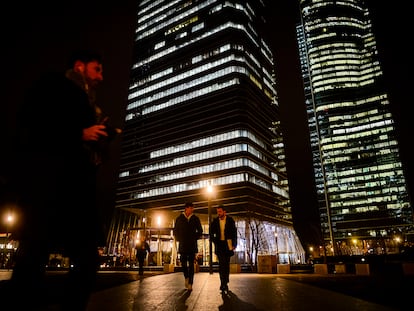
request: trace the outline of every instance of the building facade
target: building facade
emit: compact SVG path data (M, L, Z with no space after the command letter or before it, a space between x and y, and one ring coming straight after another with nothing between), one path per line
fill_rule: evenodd
M171 248L173 258L175 244L171 235L174 220L183 209L184 203L191 200L195 206L195 212L203 222L205 237L200 243L205 262L209 256L208 225L215 213L214 205L225 204L229 214L237 219L240 241L235 258L242 263L259 254L277 254L282 262L304 261L304 251L293 228L283 142L275 82L273 54L264 35L266 5L264 1L184 0L145 0L140 2L138 11L133 62L124 130L122 139L119 178L117 185L115 213L108 238L108 253L128 255L137 234L147 234L152 241L155 249L168 253ZM215 189L212 193L205 192L210 185ZM169 261L157 259L157 263Z
M395 126L385 85L368 9L364 2L360 0L332 1L312 0L300 0L301 23L297 27L297 34L304 87L314 171L321 225L327 255L376 254L396 253L403 244L409 242L413 232L413 211L409 197L398 145Z

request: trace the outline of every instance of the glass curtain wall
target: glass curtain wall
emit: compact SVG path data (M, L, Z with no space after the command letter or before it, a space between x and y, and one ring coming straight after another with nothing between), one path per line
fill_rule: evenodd
M390 109L390 103L385 88L383 76L369 13L364 1L358 0L336 1L300 0L301 23L296 27L304 86L314 170L319 206L320 217L327 255L384 254L398 252L404 242L408 243L413 232L413 210L408 194L404 172L400 157L394 121Z

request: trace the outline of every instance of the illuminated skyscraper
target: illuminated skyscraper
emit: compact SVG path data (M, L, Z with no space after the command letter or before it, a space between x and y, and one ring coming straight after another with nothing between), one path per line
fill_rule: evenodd
M394 122L387 93L385 91L384 80L368 10L364 2L360 0L333 1L311 0L300 0L301 24L297 26L297 31L306 103L320 218L325 243L328 255L358 254L369 253L380 254L397 252L401 239L409 239L413 232L413 210L409 199L405 177L400 157Z
M191 201L195 206L195 213L201 216L206 233L208 233L208 205L225 204L231 215L237 218L240 232L244 239L237 250L242 254L251 247L253 240L249 227L261 223L255 232L260 241L260 251L270 254L278 252L283 260L303 260L303 249L293 229L283 142L275 85L273 55L263 34L265 5L263 1L183 0L144 0L139 3L133 64L121 151L119 179L117 188L116 211L109 238L109 252L119 252L126 242L122 234L129 230L155 227L154 218L161 213L164 221L161 227L167 229L173 226L172 220L182 211L184 202ZM205 190L209 184L215 187L214 195L208 195Z

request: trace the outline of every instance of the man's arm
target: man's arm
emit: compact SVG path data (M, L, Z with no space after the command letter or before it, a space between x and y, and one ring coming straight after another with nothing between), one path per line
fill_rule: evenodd
M177 217L175 223L174 229L173 230L173 234L176 240L179 241L180 241L181 234L180 225L180 219L181 218Z
M197 229L196 227L197 231L197 239L200 239L202 237L203 231L201 224L201 222L199 218L197 216L197 224L196 222Z

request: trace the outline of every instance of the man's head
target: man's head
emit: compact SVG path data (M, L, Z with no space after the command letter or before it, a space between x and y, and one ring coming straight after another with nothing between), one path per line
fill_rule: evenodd
M78 74L82 75L88 85L94 87L103 80L103 76L102 55L97 52L93 51L85 50L81 50L73 53L68 62L68 67Z
M184 208L184 213L188 216L192 214L194 209L194 206L192 202L186 202Z
M225 205L220 205L216 207L216 211L219 218L222 219L226 216L226 210L224 206Z

